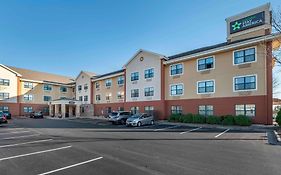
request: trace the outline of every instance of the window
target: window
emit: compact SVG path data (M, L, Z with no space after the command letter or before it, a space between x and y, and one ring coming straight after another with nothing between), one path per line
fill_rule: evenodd
M33 87L33 83L29 82L24 82L24 88L32 89Z
M84 84L84 90L88 90L88 84Z
M52 89L52 85L46 84L44 84L44 90L47 91L51 91Z
M139 73L137 72L133 72L135 73L131 73L131 81L134 81L139 80Z
M99 82L96 82L95 85L96 89L99 89L100 87L100 86Z
M182 114L182 106L171 106L171 114Z
M106 95L106 100L109 101L112 95L111 93L107 94Z
M60 89L61 92L67 92L67 87L63 86L61 86Z
M214 92L214 81L212 80L210 81L202 81L197 83L197 87L198 91L196 91L200 94L201 93L210 93Z
M170 75L178 75L183 73L183 65L181 64L174 64L176 65L171 65L170 68Z
M124 83L124 76L119 76L117 82L118 85L123 85Z
M256 88L256 76L254 75L250 75L252 76L235 77L234 79L235 87L235 91L246 90L255 90Z
M205 116L209 116L213 115L213 106L211 105L200 105L199 108L199 114Z
M145 79L154 77L154 69L152 68L145 70Z
M78 85L78 89L77 87L78 91L80 91L82 90L82 85Z
M111 107L107 107L106 110L107 115L108 114L112 112L112 111Z
M124 107L118 107L118 111L124 111ZM130 115L130 113L128 112L123 112L123 115Z
M0 93L0 100L2 100L9 99L9 93Z
M84 101L88 101L88 96L84 96Z
M0 79L0 85L9 86L10 84L10 80L6 79Z
M170 90L170 95L173 96L182 95L183 93L183 85L181 84L177 84L175 85L171 85Z
M33 95L27 94L24 95L24 100L27 101L32 101L33 99Z
M212 57L207 57L209 58L198 59L197 62L198 68L197 66L198 70L199 71L206 70L214 68L214 58Z
M236 51L234 51L234 64L238 65L239 64L247 63L256 61L255 54L255 48L250 48L248 49Z
M146 113L152 115L153 115L154 107L152 106L145 106L145 110L144 108L145 112Z
M83 96L79 96L79 101L83 101Z
M134 114L140 113L139 112L139 107L131 107L131 113Z
M117 99L123 99L124 97L124 92L118 92L117 95Z
M139 89L132 89L131 92L131 96L132 98L137 97L139 97Z
M111 87L112 83L112 80L111 79L107 79L106 81L105 79L105 86L107 87Z
M241 115L249 116L250 117L254 117L256 112L256 109L255 104L241 104L239 105L235 105L235 110L236 116Z
M44 101L51 101L52 97L51 99L51 96L45 96L43 97Z
M0 106L0 111L9 111L9 107L7 106Z
M154 88L152 87L148 87L143 90L145 90L145 94L143 95L148 96L153 96L154 94Z
M100 95L96 95L96 101L100 101L101 100L101 96Z
M33 111L32 108L33 107L25 107L23 108L25 113L31 113Z

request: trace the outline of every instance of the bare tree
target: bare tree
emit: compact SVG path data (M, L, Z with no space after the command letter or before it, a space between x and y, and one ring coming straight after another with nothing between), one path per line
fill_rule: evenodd
M277 10L279 11L273 12L272 23L272 27L273 33L281 33L281 10ZM276 67L277 66L281 66L281 49L279 46L279 49L273 51L273 55ZM281 42L281 40L279 39L277 39L280 44Z

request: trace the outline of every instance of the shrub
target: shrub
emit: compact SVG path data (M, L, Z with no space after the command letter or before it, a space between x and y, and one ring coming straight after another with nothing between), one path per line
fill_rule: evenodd
M191 113L184 115L183 118L183 122L186 123L192 123L193 121L193 114L189 114Z
M251 118L248 117L243 115L239 115L238 117L237 115L234 119L236 125L245 126L249 126L253 123L252 122Z
M180 117L182 116L179 114L172 114L168 119L169 122L178 122Z
M211 124L221 124L221 118L216 116L209 116L207 117L206 118L206 123Z
M206 121L206 117L198 114L194 114L196 115L193 115L193 123L205 123Z
M224 116L222 122L223 125L234 125L234 116L228 115L226 116Z
M276 119L276 121L280 127L281 125L281 108L277 114Z

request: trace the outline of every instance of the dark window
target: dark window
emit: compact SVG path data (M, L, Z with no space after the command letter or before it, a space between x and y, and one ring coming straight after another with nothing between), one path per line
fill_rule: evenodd
M150 114L148 115L153 115L154 109L154 107L152 106L145 106L145 113Z
M44 96L44 101L51 101L51 96Z
M171 85L171 87L170 92L171 96L182 95L183 93L183 85L181 84L177 84L179 85Z
M150 69L145 70L145 79L154 77L154 69L152 68Z
M88 90L88 84L84 84L84 90Z
M96 101L100 101L101 100L101 96L100 95L96 95Z
M32 108L33 107L25 107L23 108L25 113L31 113L33 111Z
M145 94L143 95L148 96L153 96L154 94L154 88L152 87L148 87L146 88L145 89Z
M140 113L139 112L139 107L131 107L131 113L134 114Z
M203 82L198 82L198 93L207 93L214 92L214 81L201 81Z
M213 115L213 106L211 105L200 105L199 108L199 113L200 115L209 116Z
M9 111L9 107L7 106L0 106L0 111L7 112L5 111Z
M67 87L63 86L61 86L60 89L61 92L67 92Z
M53 90L52 89L52 85L46 84L44 84L44 90L49 91Z
M105 86L107 87L111 87L112 83L112 80L111 79L107 79L106 81L105 79Z
M131 97L139 97L139 89L132 89L131 92Z
M255 104L241 104L239 105L235 105L235 110L236 116L241 115L249 116L250 117L254 117L256 112L256 109Z
M182 114L182 106L171 106L171 114Z
M88 96L84 96L84 101L88 101Z
M234 52L234 63L236 64L240 64L244 63L251 62L255 61L256 57L255 59L255 48L251 48L249 49L248 49L237 51Z
M32 89L33 87L33 83L29 82L24 82L24 88L27 88Z
M83 96L79 96L79 101L83 101Z
M256 76L246 76L244 77L239 77L235 78L235 90L249 90L256 89Z
M175 65L171 65L170 68L170 75L175 75L182 74L183 70L183 65L181 64L177 64Z
M100 84L97 82L94 84L96 85L96 89L100 88Z
M10 84L10 80L6 79L0 79L0 85L9 86Z
M199 59L198 62L198 70L205 70L209 69L214 68L214 58L212 57L207 57L209 58Z
M134 81L139 80L139 73L137 72L133 72L135 73L131 73L131 81Z
M119 76L117 82L118 85L123 85L124 83L124 76Z
M0 93L0 100L2 100L9 99L9 93Z

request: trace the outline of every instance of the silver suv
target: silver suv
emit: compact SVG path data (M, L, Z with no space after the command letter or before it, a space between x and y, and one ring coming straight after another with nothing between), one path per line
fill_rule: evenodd
M111 124L126 124L126 120L130 117L131 117L131 112L125 111L120 111L116 112L113 112L109 114L109 119L110 117L109 121L113 123Z
M136 114L127 119L126 124L128 126L135 126L150 125L148 124L154 125L154 117L151 115L144 113L140 114Z

